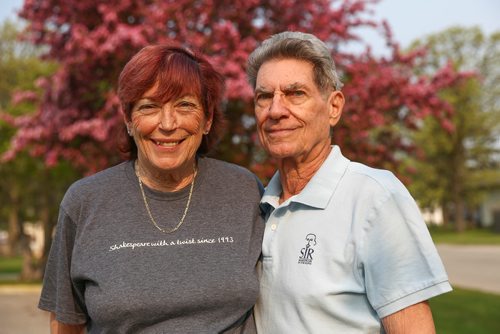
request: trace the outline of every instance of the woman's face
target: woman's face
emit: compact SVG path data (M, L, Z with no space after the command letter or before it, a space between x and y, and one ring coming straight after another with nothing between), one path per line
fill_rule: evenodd
M132 110L131 118L132 124L132 135L137 146L139 163L145 168L150 168L160 172L182 173L192 169L196 152L200 146L203 134L209 131L211 124L211 119L206 118L199 97L190 94L175 98L164 104L152 99L156 90L156 85L149 90L145 92L140 100L136 102Z

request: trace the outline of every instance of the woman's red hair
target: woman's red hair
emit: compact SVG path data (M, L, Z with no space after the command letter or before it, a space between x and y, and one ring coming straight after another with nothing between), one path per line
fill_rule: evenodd
M187 94L193 94L199 98L202 104L206 118L212 117L212 124L210 132L204 137L197 153L201 155L206 154L213 149L222 136L225 122L221 107L224 91L224 82L223 78L202 55L176 45L152 45L143 48L126 64L120 75L118 85L118 94L126 120L130 121L133 107L136 102L141 99L144 93L155 85L158 87L154 99L160 102L164 103ZM131 159L135 159L137 155L137 147L132 137L128 137L127 144L122 146L122 151L129 154Z

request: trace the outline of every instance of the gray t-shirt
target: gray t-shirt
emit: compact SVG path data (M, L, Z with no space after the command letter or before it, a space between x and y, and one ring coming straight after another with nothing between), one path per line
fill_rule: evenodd
M78 181L69 188L61 204L58 224L47 265L39 307L55 313L59 321L72 324L87 323L88 333L192 333L253 332L254 326L251 310L258 293L256 263L260 254L264 226L259 209L261 185L254 175L239 166L208 158L198 158L199 169L189 210L180 229L170 234L161 233L150 221L140 191L132 162L126 162ZM190 187L171 193L162 193L145 187L146 196L153 215L160 226L170 229L176 226L183 214Z

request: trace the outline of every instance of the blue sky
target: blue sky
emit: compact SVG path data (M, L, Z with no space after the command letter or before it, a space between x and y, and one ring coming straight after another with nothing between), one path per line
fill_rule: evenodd
M477 25L487 34L500 30L500 0L494 0L382 0L378 5L374 6L376 17L387 19L393 30L395 40L399 41L403 47L408 46L413 40L445 29L451 26L458 25L469 27ZM20 8L23 2L22 0L0 0L0 22L9 17L14 19L14 10ZM375 36L367 35L366 37L376 50L382 46Z
M382 0L375 8L377 17L387 19L394 33L395 40L400 42L403 47L407 46L414 40L443 30L449 27L458 25L468 27L477 25L482 29L484 33L490 34L495 31L500 31L500 1L496 0Z

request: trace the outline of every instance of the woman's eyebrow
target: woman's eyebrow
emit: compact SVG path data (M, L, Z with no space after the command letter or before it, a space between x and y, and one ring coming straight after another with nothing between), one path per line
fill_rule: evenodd
M143 97L139 99L136 103L143 102L154 102L153 98L151 97Z

